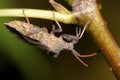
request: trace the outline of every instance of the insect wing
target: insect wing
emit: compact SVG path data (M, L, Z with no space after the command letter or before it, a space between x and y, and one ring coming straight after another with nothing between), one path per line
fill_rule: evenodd
M19 39L21 39L26 42L34 45L39 45L39 41L33 38L30 38L29 35L31 31L31 29L29 29L29 26L31 26L32 25L21 21L12 21L7 23L5 23L5 25L8 30L10 30L10 32L12 32L13 34L16 35L16 37L18 37ZM28 28L26 29L26 27ZM33 26L33 25L32 26Z

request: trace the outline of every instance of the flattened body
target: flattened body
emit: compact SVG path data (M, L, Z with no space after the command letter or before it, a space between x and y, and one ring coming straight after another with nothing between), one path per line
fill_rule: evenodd
M57 37L53 34L51 34L53 33L49 34L47 29L45 27L41 28L38 26L33 25L25 22L19 21L12 21L4 24L6 25L6 26L15 30L21 34L24 38L26 41L39 47L40 48L44 49L48 51L56 53L55 56L56 58L62 50L65 49L65 45L66 43L63 39L62 37ZM15 33L15 34L19 35L16 33Z

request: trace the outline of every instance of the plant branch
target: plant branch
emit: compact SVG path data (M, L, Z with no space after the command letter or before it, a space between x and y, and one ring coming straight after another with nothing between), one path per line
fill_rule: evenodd
M25 17L23 13L23 10L24 10L25 15L28 17L35 18L46 19L50 20L54 20L53 15L53 11L47 10L43 10L33 9L0 9L0 17ZM60 22L68 24L72 24L76 23L75 18L73 14L69 14L65 15L67 14L63 14L56 12L55 11L55 16L56 20L58 20Z
M107 60L109 64L112 69L112 70L115 74L118 79L119 80L120 80L120 49L118 45L114 39L111 33L107 27L107 23L106 23L101 15L100 11L101 7L99 0L65 0L72 6L73 10L74 15L75 13L76 19L80 22L78 23L84 25L89 21L91 21L91 25L90 23L88 30L89 32L92 36L94 40L99 47L102 51L106 60Z

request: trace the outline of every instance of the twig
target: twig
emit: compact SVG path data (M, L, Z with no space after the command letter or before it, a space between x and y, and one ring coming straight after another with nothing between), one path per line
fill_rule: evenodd
M67 0L67 2L71 5L73 9L73 13L75 14L76 18L79 22L80 24L84 25L87 21L91 21L91 23L88 29L88 30L92 36L94 40L99 47L102 51L106 60L107 60L110 66L118 79L119 80L120 80L120 49L118 45L114 39L110 31L108 30L107 25L102 16L101 15L100 11L101 7L100 3L98 1L100 0Z
M23 10L25 10L24 11L27 16L27 17L36 18L46 19L50 20L54 20L53 17L53 11L47 10L32 9L5 9L0 9L0 17L24 17L23 12ZM55 12L56 18L57 21L68 24L72 24L76 23L76 22L75 18L73 14L62 14L58 12Z

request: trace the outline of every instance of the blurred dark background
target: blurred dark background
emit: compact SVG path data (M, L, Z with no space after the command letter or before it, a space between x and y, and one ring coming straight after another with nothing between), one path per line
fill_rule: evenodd
M3 23L13 20L25 20L22 18L16 18L0 17L0 80L116 80L115 76L114 75L110 70L110 68L102 55L102 53L98 53L98 55L90 58L82 59L91 66L88 68L85 67L80 63L75 58L70 52L66 51L62 51L58 58L54 58L51 56L47 55L47 53L39 49L38 49L34 46L32 46L19 40L4 27ZM102 5L102 9L101 11L104 17L108 24L109 27L119 45L120 43L120 36L119 38L120 30L119 32L120 26L120 15L119 17L120 11L120 1L118 0L100 0ZM7 8L31 8L53 10L53 7L49 4L48 0L36 0L32 1L28 0L0 0L0 9ZM99 50L92 40L92 39L87 32L85 34L78 44L74 47L78 52L85 53L91 53L96 51ZM51 28L53 22L51 21L39 19L31 19L30 17L30 22L33 24L46 27ZM63 28L64 33L68 33L73 34L75 33L74 28L75 25L70 25L60 23ZM71 7L67 5L65 1L63 0L55 0L58 2L62 4L70 10L71 10ZM69 31L66 30L70 29L69 30Z

